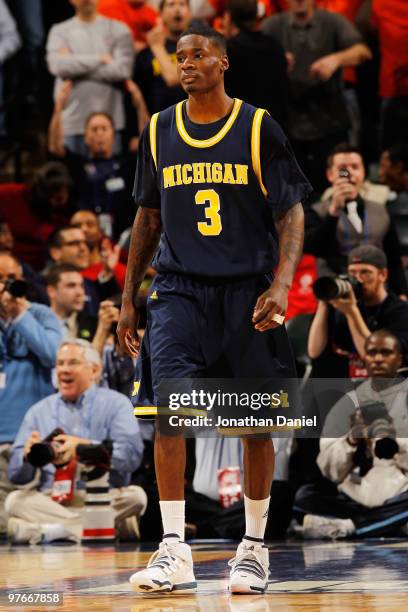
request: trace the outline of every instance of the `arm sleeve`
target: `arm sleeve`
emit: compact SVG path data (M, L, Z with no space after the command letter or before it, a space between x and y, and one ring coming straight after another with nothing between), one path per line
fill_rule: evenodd
M130 32L125 28L120 27L120 31L118 31L114 41L111 53L113 59L109 64L97 66L99 67L91 73L93 79L111 82L115 82L125 80L131 78L133 64L135 56L132 38Z
M11 451L10 459L8 469L8 476L11 482L18 484L25 484L29 482L34 478L35 472L35 467L25 461L23 457L25 444L32 432L39 429L32 410L31 408L26 414L21 425Z
M81 77L87 75L98 67L101 63L100 55L96 54L73 54L63 55L59 53L59 48L70 48L69 42L65 36L60 32L58 26L54 26L50 31L47 43L47 62L49 70L53 75L62 78L71 79Z
M275 217L280 215L299 202L305 202L312 191L312 187L302 172L297 162L289 142L277 122L269 116L265 114L262 121L261 130L261 141L260 150L263 182L267 192L267 200L271 204Z
M34 353L45 368L53 368L55 365L57 350L63 335L62 328L57 318L52 311L48 307L44 306L41 310L37 310L33 313L28 309L12 323L15 330L18 331L27 343L29 350Z
M330 14L335 26L335 42L336 50L339 51L344 50L352 46L363 42L361 35L353 24L340 14L334 13L330 13Z
M124 397L119 397L115 409L115 416L109 429L108 436L113 442L112 468L121 473L127 473L135 471L140 465L142 459L144 446L138 422L133 415L133 408L130 401Z
M134 186L133 195L136 205L142 207L160 209L160 193L157 184L158 180L156 168L151 154L149 130L150 121L143 131L140 139L138 153L136 172Z
M2 63L10 57L20 48L21 44L20 38L17 31L15 22L10 13L4 1L0 0L0 63Z

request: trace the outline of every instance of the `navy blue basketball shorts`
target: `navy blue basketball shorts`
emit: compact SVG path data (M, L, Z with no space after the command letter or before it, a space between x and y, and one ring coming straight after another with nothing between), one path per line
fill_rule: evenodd
M233 378L269 379L274 378L296 378L296 368L284 324L262 333L254 329L252 317L257 298L270 286L270 280L265 276L233 280L199 279L171 273L157 275L154 279L147 302L147 325L136 367L134 388L132 398L136 416L151 419L157 414L158 387L161 381L168 379Z

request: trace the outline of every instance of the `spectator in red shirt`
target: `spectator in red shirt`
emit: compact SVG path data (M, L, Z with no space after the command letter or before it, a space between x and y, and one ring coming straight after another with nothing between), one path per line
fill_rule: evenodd
M378 30L380 49L380 96L383 100L382 114L381 147L383 149L397 143L402 142L408 138L407 118L408 94L408 3L404 0L373 0L372 7L372 13L375 24Z
M50 162L38 169L35 174L31 185L8 183L0 184L0 215L8 225L14 237L15 243L15 255L38 270L43 268L46 260L46 246L49 235L58 227L66 223L75 207L71 205L72 180L68 171L62 163Z
M126 24L131 30L134 42L135 49L137 52L146 47L146 33L156 25L158 13L152 6L146 4L144 0L99 0L98 12L106 17L118 20Z
M361 6L364 0L317 0L316 4L319 8L324 9L341 14L353 23Z
M92 211L86 210L80 210L73 215L71 219L71 226L80 228L83 232L89 248L89 265L81 271L84 277L94 281L98 278L101 272L107 268L112 272L120 289L123 291L126 272L126 266L119 261L120 255L120 246L113 244L107 237L103 235L97 216Z
M378 30L381 55L380 78L380 97L385 98L391 98L403 96L408 96L408 3L404 0L373 0L372 7L372 14Z

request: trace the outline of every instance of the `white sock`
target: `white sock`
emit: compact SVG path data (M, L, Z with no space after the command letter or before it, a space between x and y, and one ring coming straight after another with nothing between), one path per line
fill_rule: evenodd
M185 501L159 501L163 526L163 539L170 541L184 541L185 527Z
M244 539L253 542L258 542L263 543L267 520L270 500L270 495L268 498L261 500L252 500L244 495L246 529Z

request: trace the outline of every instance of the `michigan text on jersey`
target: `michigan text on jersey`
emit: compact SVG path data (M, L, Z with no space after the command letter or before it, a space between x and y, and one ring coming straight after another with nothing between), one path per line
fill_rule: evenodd
M216 162L198 162L194 163L180 164L169 166L163 168L163 187L167 188L181 185L210 183L223 183L236 185L248 185L248 165Z

